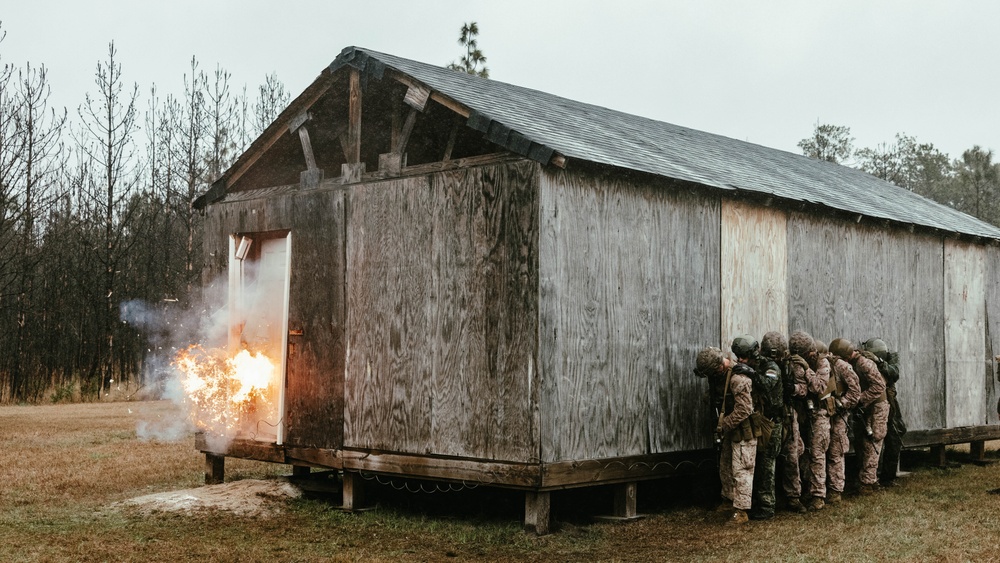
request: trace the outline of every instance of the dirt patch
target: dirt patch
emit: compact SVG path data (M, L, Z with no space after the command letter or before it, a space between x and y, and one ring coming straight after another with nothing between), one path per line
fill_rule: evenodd
M197 488L159 493L141 496L114 504L112 508L129 508L136 509L145 514L156 512L189 512L212 510L220 510L243 516L273 516L281 511L283 501L302 496L301 490L285 480L273 479L267 480L247 479L222 484L202 486Z

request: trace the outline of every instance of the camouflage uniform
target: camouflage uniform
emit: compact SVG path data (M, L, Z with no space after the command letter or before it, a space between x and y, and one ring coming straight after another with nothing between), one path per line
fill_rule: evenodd
M824 357L813 356L814 360L812 367L808 372L809 389L808 400L812 407L809 411L811 431L810 435L811 439L807 454L809 465L809 495L815 499L825 499L826 495L827 465L827 455L830 443L830 414L834 409L834 403L833 390L830 385L831 375L831 369L828 360Z
M825 356L832 365L831 370L831 377L835 379L835 396L839 404L836 405L836 412L830 419L830 440L827 458L827 478L829 487L828 496L831 491L840 494L844 491L845 481L845 456L850 448L850 444L847 426L849 417L860 396L860 386L858 377L849 363L835 356Z
M798 499L802 496L800 461L806 449L802 437L800 425L806 422L806 410L804 406L808 388L807 372L809 368L796 356L787 362L788 369L787 374L791 381L791 397L789 401L790 422L783 449L784 465L782 487L788 499Z
M858 375L862 392L857 405L864 409L865 421L871 428L873 434L864 438L861 453L861 467L859 476L862 487L875 485L877 481L877 470L883 442L886 435L889 412L889 406L886 396L886 384L875 363L867 357L857 352L852 359L854 370ZM865 433L865 428L861 427L860 431Z
M771 435L766 441L762 438L758 439L753 482L753 509L750 517L756 519L765 519L774 516L776 502L775 487L775 478L776 462L782 448L782 424L783 412L782 373L777 364L771 359L760 357L751 363L756 373L752 393L753 399L757 410L774 423Z
M750 378L734 371L730 376L729 389L725 399L725 416L720 420L719 429L723 434L722 450L720 461L720 477L722 484L722 496L732 502L734 509L746 511L751 509L754 468L756 456L757 444L748 420L753 411L753 405L751 392L752 382Z

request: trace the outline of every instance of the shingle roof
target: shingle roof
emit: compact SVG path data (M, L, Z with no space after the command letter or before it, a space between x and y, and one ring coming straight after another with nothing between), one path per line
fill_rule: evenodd
M331 72L347 65L357 68L370 77L380 78L386 68L392 68L471 108L468 125L488 134L491 140L516 152L547 162L553 150L567 157L644 172L721 189L754 192L790 201L817 204L849 213L938 229L948 232L1000 239L1000 228L855 169L767 147L567 99L544 92L356 47L348 47L331 63Z

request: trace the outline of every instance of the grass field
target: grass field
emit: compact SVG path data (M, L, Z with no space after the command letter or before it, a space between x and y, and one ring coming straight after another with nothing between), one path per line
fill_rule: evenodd
M174 442L138 439L136 428L139 421L165 421L177 415L169 402L0 407L0 492L0 561L664 561L1000 561L1000 496L987 492L1000 486L1000 464L966 464L942 470L921 465L919 452L907 456L914 468L901 485L867 497L852 497L821 512L799 515L783 513L769 522L753 522L739 529L728 528L711 509L715 501L705 478L639 484L639 509L649 517L630 524L591 523L590 516L610 509L609 490L598 488L559 492L553 499L556 533L540 538L521 531L523 496L516 492L482 488L443 492L402 482L372 483L377 510L349 515L335 509L336 499L306 498L287 501L278 515L246 517L220 511L188 513L163 512L146 515L137 510L114 508L113 503L151 493L196 487L203 481L204 457L193 449L193 435ZM226 479L271 478L291 472L287 466L227 459ZM966 453L950 449L949 461L965 461ZM988 457L996 460L996 450L989 448Z

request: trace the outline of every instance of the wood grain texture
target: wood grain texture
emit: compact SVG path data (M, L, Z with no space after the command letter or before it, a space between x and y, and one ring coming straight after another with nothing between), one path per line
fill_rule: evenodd
M262 233L289 229L293 234L289 311L289 330L302 332L301 336L290 336L285 395L286 405L286 444L330 448L341 446L343 436L344 308L344 195L341 191L319 190L305 193L287 193L278 196L211 205L207 210L205 239L206 267L203 277L207 285L224 274L229 235L236 233Z
M719 296L718 279L718 200L685 193L663 184L655 185L617 175L599 178L576 172L543 172L540 219L539 310L540 320L539 361L543 386L540 407L543 461L615 457L707 447L707 410L702 400L703 382L691 374L699 347L718 343Z
M986 357L985 334L986 323L985 282L985 257L983 248L967 243L945 240L944 249L945 274L944 278L946 385L946 415L945 426L954 427L986 424L986 395L984 387L984 361Z
M942 427L945 422L945 404L943 248L941 238L906 231L792 212L788 220L788 259L789 331L803 329L826 343L839 336L858 342L879 336L901 354L901 378L897 385L899 403L909 428L916 430Z
M537 336L537 164L521 161L356 186L352 193L347 235L349 351L346 375L348 410L345 422L348 446L420 454L428 453L509 461L538 460L534 364Z
M786 214L781 210L730 200L723 200L721 206L721 339L726 350L734 338L742 334L750 334L759 340L768 331L775 330L787 335L787 273Z
M1000 417L997 412L1000 399L1000 365L995 358L1000 354L1000 247L994 246L984 248L986 274L985 285L986 311L986 334L984 372L984 383L986 407L986 419L988 424L1000 424Z

